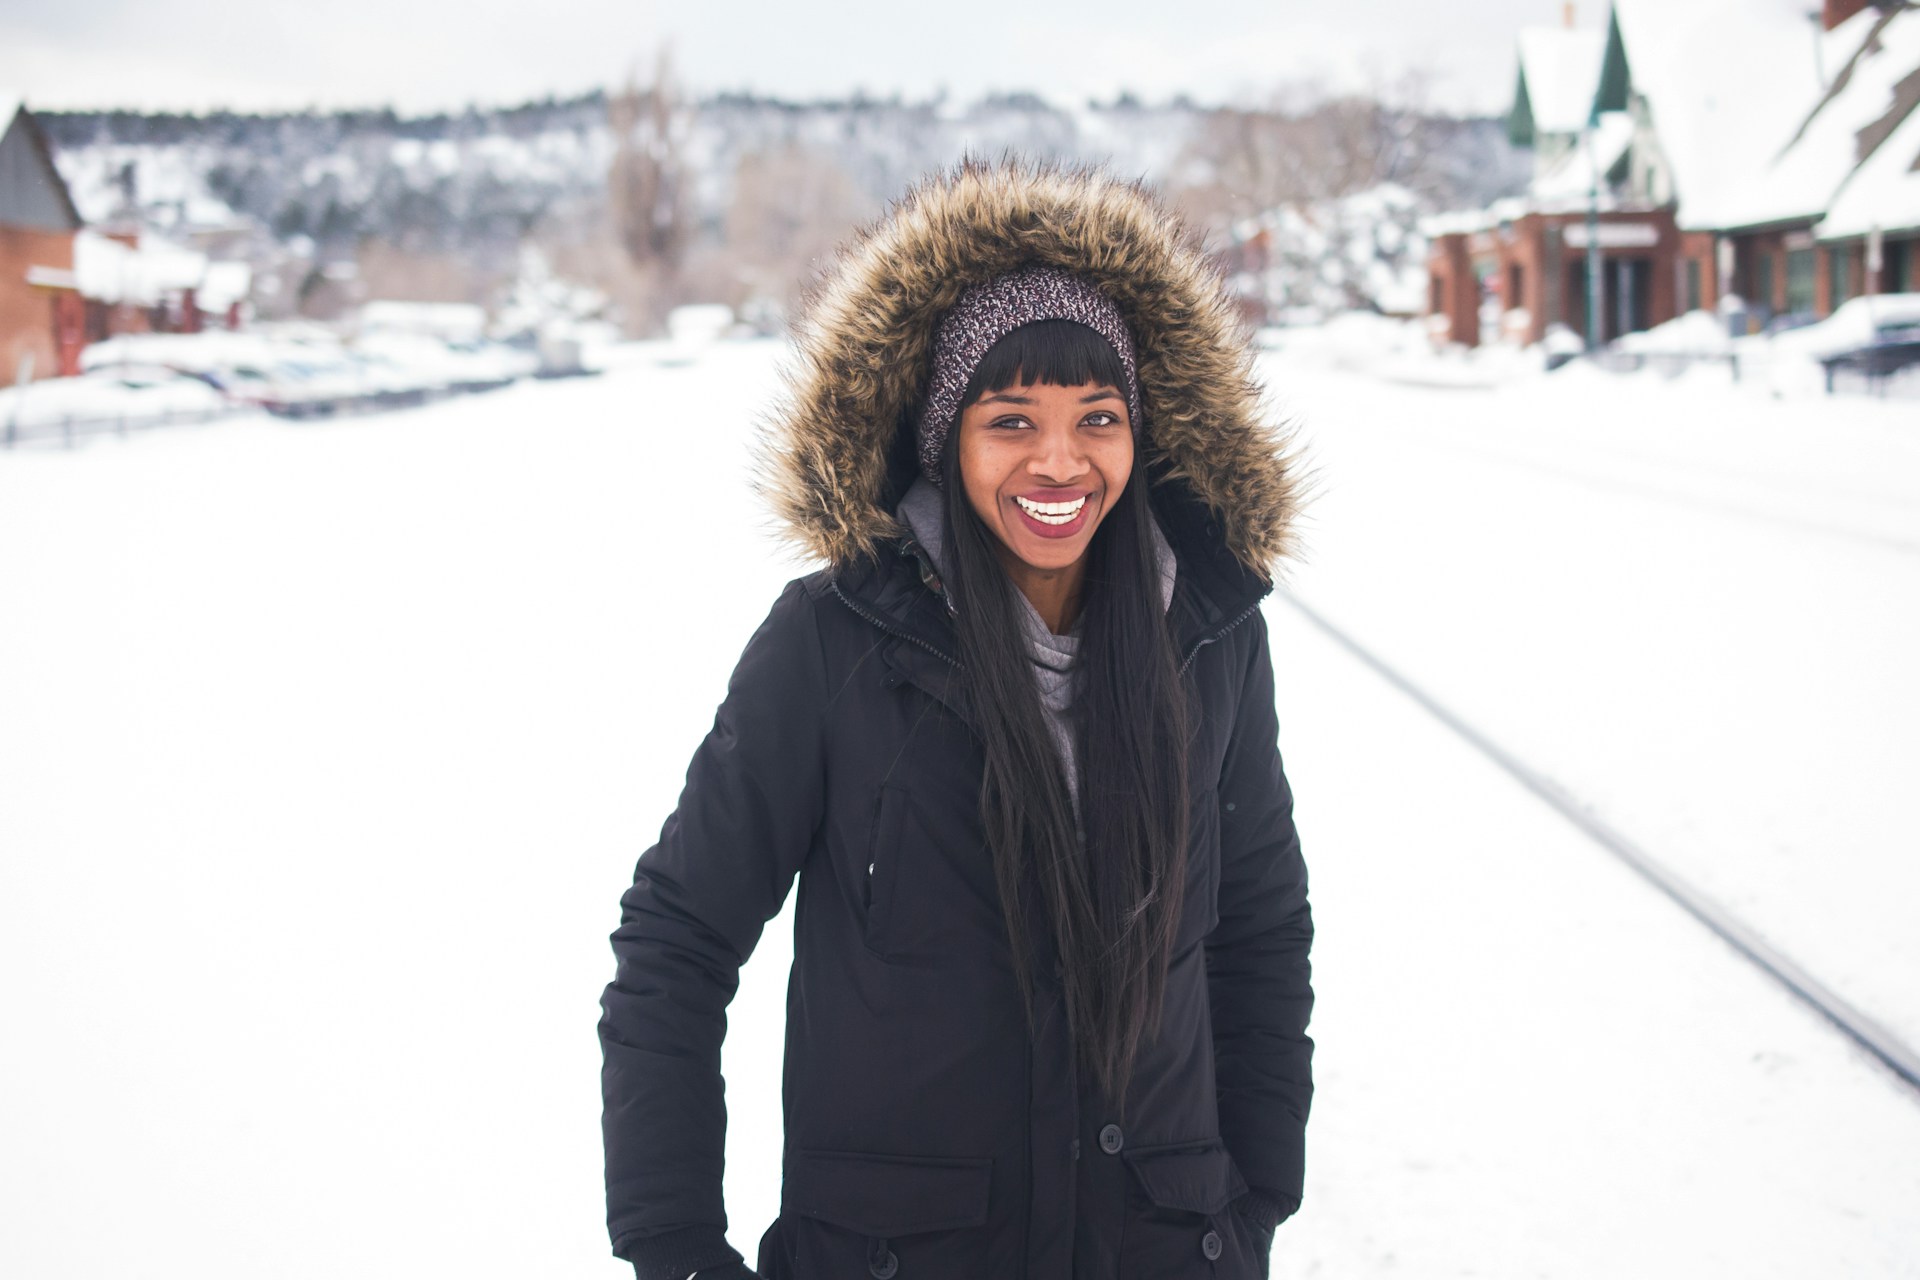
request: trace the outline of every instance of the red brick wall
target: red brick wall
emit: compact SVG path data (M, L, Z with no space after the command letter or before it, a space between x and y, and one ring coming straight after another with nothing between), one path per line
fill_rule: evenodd
M1451 234L1439 238L1432 244L1429 263L1431 312L1446 317L1448 324L1447 341L1472 346L1479 345L1479 283L1473 268L1467 235Z
M1673 275L1676 313L1684 313L1688 308L1687 286L1690 262L1697 273L1700 292L1698 303L1700 309L1711 311L1716 307L1721 293L1721 283L1718 278L1717 239L1711 232L1681 232L1679 236L1678 261Z
M25 283L30 266L72 270L72 234L0 226L0 386L12 386L22 355L33 353L35 378L54 376L58 371L54 316L54 290Z

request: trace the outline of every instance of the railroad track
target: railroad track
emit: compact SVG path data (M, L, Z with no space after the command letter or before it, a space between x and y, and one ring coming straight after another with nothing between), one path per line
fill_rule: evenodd
M1276 588L1275 594L1336 643L1416 703L1555 810L1613 856L1619 859L1898 1076L1907 1085L1920 1091L1920 1053L1820 981L1711 898L1658 861L1635 842L1587 808L1557 782L1525 764L1285 588Z

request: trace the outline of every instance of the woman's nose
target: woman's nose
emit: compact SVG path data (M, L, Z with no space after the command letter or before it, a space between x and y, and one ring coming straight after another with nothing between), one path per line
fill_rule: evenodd
M1050 429L1038 432L1034 452L1029 458L1028 469L1030 474L1059 483L1067 483L1081 476L1087 470L1087 457L1076 434L1072 430Z

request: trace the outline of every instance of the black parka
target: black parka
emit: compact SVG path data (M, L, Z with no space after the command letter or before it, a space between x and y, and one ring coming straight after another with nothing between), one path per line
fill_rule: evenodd
M796 529L829 567L790 582L746 647L659 842L643 854L613 941L619 968L602 1001L608 1217L615 1251L653 1280L737 1260L724 1240L721 1041L740 966L797 884L794 956L788 998L781 1208L753 1259L761 1275L803 1280L1025 1277L1031 1280L1265 1276L1273 1220L1299 1205L1311 1077L1308 891L1278 747L1273 668L1261 603L1292 503L1280 440L1249 418L1244 345L1196 256L1145 193L1094 174L970 167L921 187L842 264L839 290L818 304L789 411L769 440L770 487ZM859 340L869 336L912 351L957 290L901 265L900 253L945 250L980 278L1031 260L1091 271L1087 235L1108 244L1130 229L1187 274L1131 270L1171 295L1158 312L1108 279L1140 342L1143 399L1150 428L1178 418L1212 449L1184 447L1176 430L1153 432L1154 508L1179 563L1169 619L1196 714L1188 883L1158 1031L1143 1048L1123 1107L1105 1106L1067 1039L1047 927L1036 911L1036 1029L1024 1017L978 802L983 762L945 602L916 545L886 513L912 475L899 435L916 388L907 374L873 406L859 404ZM1029 237L1012 258L996 208L1026 208L1054 227L1107 205L1077 234ZM889 329L834 305L918 287L919 297ZM1216 363L1179 369L1180 341ZM957 247L923 233L976 232ZM1240 462L1243 475L1199 474Z

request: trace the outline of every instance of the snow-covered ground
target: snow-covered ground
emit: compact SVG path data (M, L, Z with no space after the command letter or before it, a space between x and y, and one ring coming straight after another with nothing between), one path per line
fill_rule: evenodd
M259 417L0 456L0 1187L0 1275L241 1277L622 1275L602 1231L595 1022L620 891L668 812L737 654L787 576L746 485L746 432L774 388L774 345L748 342L666 366L637 350L600 377L301 427ZM1920 438L1899 407L1854 400L1775 401L1691 379L1611 378L1578 368L1474 391L1393 384L1279 351L1265 365L1278 397L1302 417L1320 487L1291 589L1494 738L1556 778L1866 1009L1920 1041L1910 780L1920 774ZM1307 1204L1276 1244L1276 1276L1920 1276L1920 1099L1275 599L1282 737L1315 886L1318 1072ZM778 1203L780 1004L790 943L782 917L746 969L727 1047L731 1237L748 1254Z

